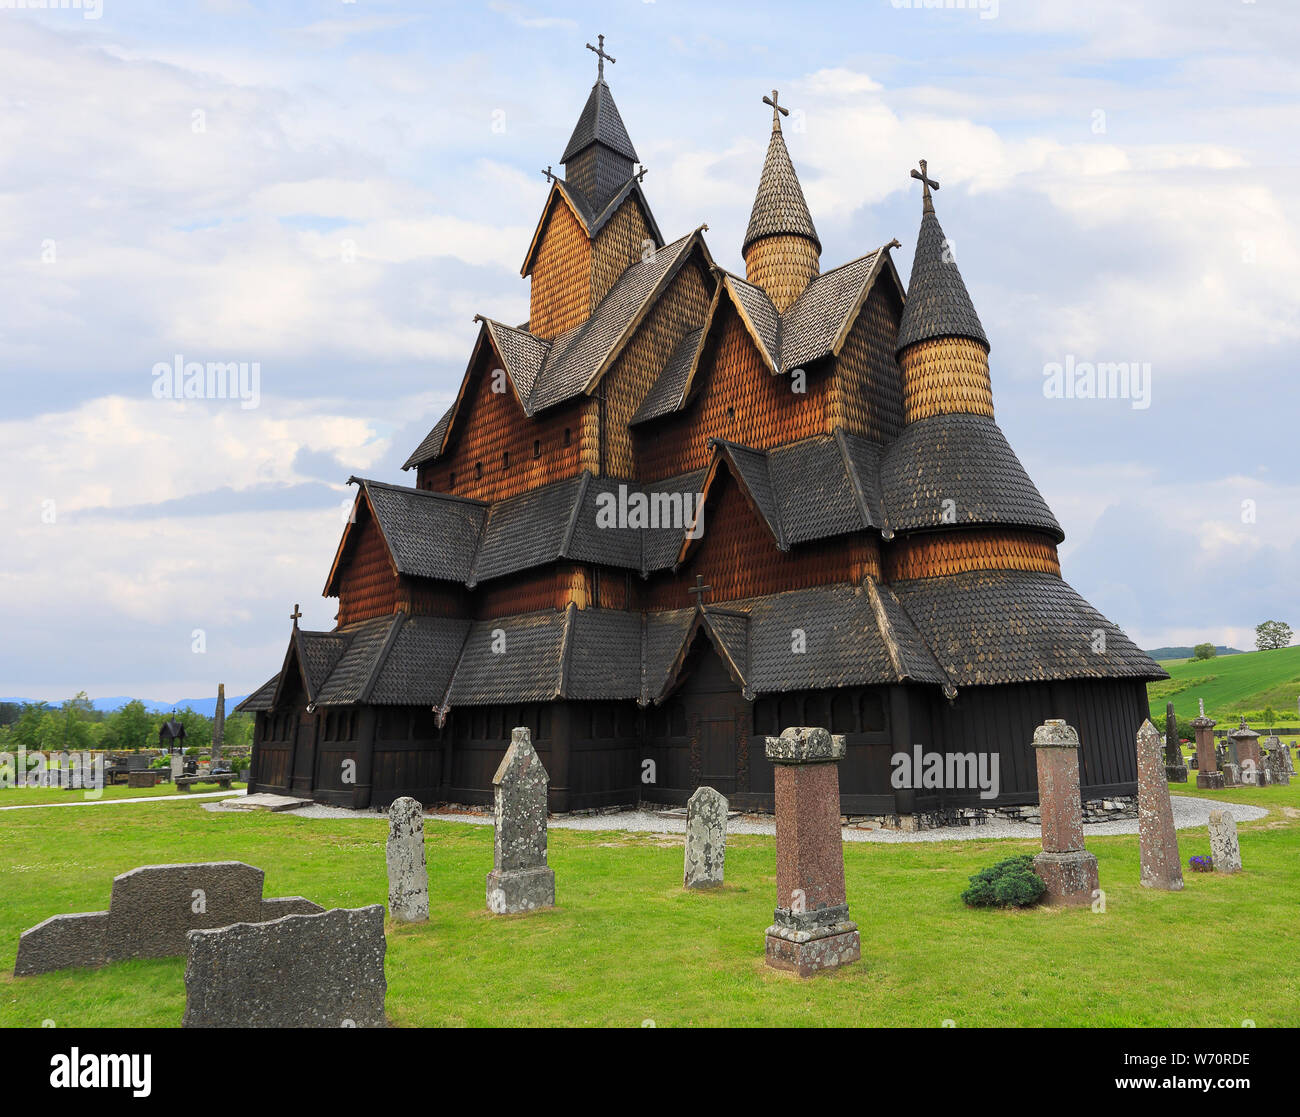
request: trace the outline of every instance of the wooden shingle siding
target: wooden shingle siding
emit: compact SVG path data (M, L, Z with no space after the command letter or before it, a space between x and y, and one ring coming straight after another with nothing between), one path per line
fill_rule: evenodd
M889 582L901 580L949 575L975 570L1024 570L1046 572L1060 576L1061 572L1055 544L1050 538L1036 532L996 529L969 529L899 538L884 548L885 576Z
M748 282L765 290L778 312L785 312L819 273L819 247L803 235L765 236L751 244L745 252L746 278Z
M903 384L894 354L900 301L892 285L879 282L874 285L835 362L827 397L827 432L839 427L877 442L889 442L897 437L903 425Z
M898 358L903 380L905 419L909 423L937 414L966 413L990 417L994 414L987 352L981 344L968 338L947 337L920 341L904 350Z
M595 237L590 246L589 312L593 310L622 274L627 267L641 258L647 241L654 244L639 203L634 196L629 196Z
M351 555L346 557L339 595L339 626L393 613L396 606L397 575L381 532L364 504L358 514L364 521Z
M542 236L533 267L530 294L530 332L549 340L586 320L592 308L590 281L592 261L592 247L585 231L566 203L556 204Z

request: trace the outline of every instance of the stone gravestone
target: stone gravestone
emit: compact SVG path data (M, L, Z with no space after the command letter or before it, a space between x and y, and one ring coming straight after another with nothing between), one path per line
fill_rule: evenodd
M704 888L723 884L728 806L727 799L712 787L700 786L688 801L685 846L684 888Z
M426 863L422 804L410 797L399 797L389 807L389 834L386 847L386 857L389 891L389 913L396 922L427 922L429 912L428 879Z
M1273 784L1290 785L1291 770L1289 750L1275 734L1266 739L1264 764L1268 772L1270 782Z
M187 932L192 929L220 927L239 922L261 922L294 913L319 913L325 909L300 897L262 899L264 872L243 862L224 862L145 866L123 873L113 880L109 911L54 916L21 933L14 973L17 977L71 967L93 967L128 959L179 956L187 951Z
M1199 703L1199 716L1191 722L1195 733L1197 757L1197 789L1220 789L1224 787L1224 777L1218 769L1212 730L1217 723L1205 715L1203 698Z
M1032 742L1036 755L1043 852L1034 857L1034 870L1046 886L1045 900L1049 903L1068 905L1089 904L1098 888L1097 858L1085 849L1083 830L1078 757L1079 739L1076 731L1063 720L1049 719L1035 730Z
M1167 782L1188 783L1188 768L1182 754L1173 702L1168 702L1166 709L1166 726L1164 760Z
M172 782L182 775L183 769L183 756L178 754L170 756L170 773Z
M1182 890L1184 883L1166 771L1167 764L1162 752L1159 732L1149 720L1144 721L1137 734L1139 836L1140 840L1140 884L1146 887L1168 890Z
M1228 733L1228 739L1233 747L1234 759L1239 765L1241 770L1241 783L1260 786L1268 784L1268 775L1263 764L1259 743L1259 734L1248 727L1246 719L1242 717L1238 728Z
M528 727L513 728L511 743L493 779L494 795L494 869L487 877L487 906L494 914L511 914L555 905L554 872L547 867L547 800L548 776L531 743Z
M1235 820L1229 811L1215 808L1210 814L1208 830L1213 868L1214 872L1235 873L1242 869L1242 864Z
M850 919L846 896L837 764L845 755L845 740L819 727L789 727L778 737L766 737L765 754L774 767L778 906L771 926L766 930L765 953L767 965L806 977L820 970L857 962L861 956L859 927Z
M385 1027L384 910L380 904L356 909L333 909L314 914L290 915L264 923L241 923L217 929L189 931L185 981L187 998L182 1027L273 1028Z

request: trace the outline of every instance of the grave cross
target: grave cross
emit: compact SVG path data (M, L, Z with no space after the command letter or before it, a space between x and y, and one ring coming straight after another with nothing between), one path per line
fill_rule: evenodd
M295 607L294 612L290 615L295 629L298 629L298 622L302 615L299 604L295 602Z
M774 89L770 98L765 95L762 99L763 103L770 105L773 109L773 126L774 130L779 129L779 115L789 115L789 109L779 105L778 91Z
M704 585L702 576L697 574L694 587L689 587L687 592L692 595L696 595L697 605L702 607L704 603L703 594L706 592L711 592L712 587L708 585Z
M929 178L927 170L927 162L924 158L919 161L919 170L913 169L910 173L912 177L923 182L923 209L928 212L933 212L933 206L930 189L938 190L941 185L936 181Z
M612 63L616 62L615 58L605 52L603 48L604 40L605 36L601 33L598 37L598 46L593 46L589 43L586 44L586 48L596 53L598 57L598 81L604 82L604 64L606 60Z

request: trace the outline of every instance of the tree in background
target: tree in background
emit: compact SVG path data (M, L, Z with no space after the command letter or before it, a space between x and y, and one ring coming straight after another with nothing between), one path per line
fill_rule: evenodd
M160 719L149 714L141 700L132 700L121 707L108 717L103 741L104 747L135 750L156 744Z
M1208 642L1195 645L1194 649L1194 659L1199 660L1207 660L1215 657L1217 653L1214 644Z
M1284 648L1290 645L1293 635L1291 627L1282 621L1266 621L1256 626L1256 646L1258 650L1272 650Z

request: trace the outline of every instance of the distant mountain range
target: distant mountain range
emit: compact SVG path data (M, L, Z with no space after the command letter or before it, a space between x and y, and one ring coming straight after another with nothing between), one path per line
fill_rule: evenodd
M188 707L197 713L210 718L215 715L216 699L215 695L210 697L180 699L173 702L160 702L153 700L142 700L145 707L150 713L169 713L174 709L179 710ZM106 712L112 712L134 700L131 696L115 696L90 699L95 710ZM228 714L232 712L235 706L247 696L243 695L226 696L226 710ZM29 698L17 697L0 697L0 701L20 704L35 701ZM50 706L58 706L58 702L51 702Z
M1191 659L1194 655L1194 646L1168 646L1145 651L1152 659L1161 660L1184 658ZM1216 655L1228 655L1245 654L1243 650L1225 646L1216 646Z

